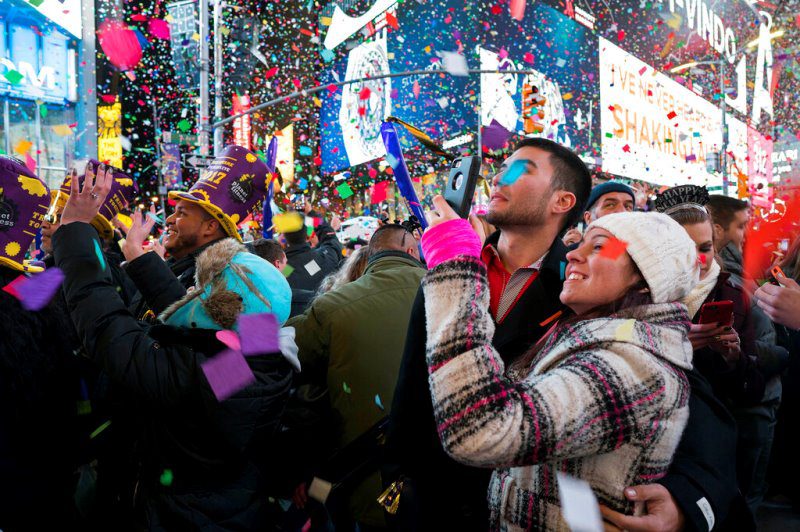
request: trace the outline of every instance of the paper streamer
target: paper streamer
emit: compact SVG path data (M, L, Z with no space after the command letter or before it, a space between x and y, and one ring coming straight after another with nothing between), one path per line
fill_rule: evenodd
M408 208L418 219L423 228L426 229L428 225L422 208L413 186L402 151L397 133L394 124L388 122L384 122L381 127L381 135L387 154L387 159L391 156L397 163L393 168L393 172L397 186L407 203Z

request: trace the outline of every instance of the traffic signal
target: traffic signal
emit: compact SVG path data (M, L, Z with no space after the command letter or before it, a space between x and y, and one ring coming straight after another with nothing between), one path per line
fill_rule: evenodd
M527 83L524 83L522 89L522 105L523 127L526 134L537 133L541 133L544 129L544 125L538 121L543 119L545 115L543 106L546 102L546 98L539 94L538 88Z

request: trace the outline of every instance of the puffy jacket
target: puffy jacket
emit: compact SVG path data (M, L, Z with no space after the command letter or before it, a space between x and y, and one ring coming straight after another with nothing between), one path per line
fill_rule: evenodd
M261 529L266 526L264 479L256 457L277 427L290 388L292 368L281 354L270 353L245 359L257 378L256 382L222 403L216 400L201 370L201 364L224 348L216 339L214 331L156 325L146 332L126 310L113 287L105 264L100 263L94 250L96 234L89 224L73 223L62 227L52 236L56 263L65 273L64 289L73 321L89 355L105 369L116 388L143 412L147 424L140 435L141 459L139 487L142 524L149 529L201 529L244 530ZM167 469L171 472L172 481L164 480Z

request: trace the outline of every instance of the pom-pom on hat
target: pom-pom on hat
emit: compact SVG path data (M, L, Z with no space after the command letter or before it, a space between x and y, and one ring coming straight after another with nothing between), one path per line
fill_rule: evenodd
M169 199L187 201L203 208L220 223L227 235L241 242L237 227L256 207L262 203L267 193L267 185L271 180L272 175L267 166L256 154L240 146L230 145L215 159L188 192L178 191L169 192Z
M606 215L592 222L586 230L598 227L610 232L614 237L627 243L626 250L642 274L650 290L653 303L662 303L679 301L692 290L699 280L700 267L697 257L696 246L681 225L667 215L659 213L627 212Z
M604 195L613 192L620 192L629 194L635 203L636 200L634 190L626 184L616 181L609 181L593 187L586 205L583 211L589 211L596 202Z
M33 265L24 258L27 250L34 239L48 210L50 199L49 190L45 183L32 172L18 159L0 154L0 265L19 271L40 272L43 268Z

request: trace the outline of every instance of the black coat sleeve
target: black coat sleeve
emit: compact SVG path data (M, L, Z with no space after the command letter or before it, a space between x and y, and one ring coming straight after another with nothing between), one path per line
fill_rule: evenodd
M177 404L194 388L204 383L196 353L190 348L179 346L163 346L148 335L125 307L113 284L108 265L100 262L99 245L96 232L89 224L73 223L60 227L53 237L55 264L65 272L65 280L63 286L71 316L81 339L90 357L105 368L112 380L118 382L139 399L162 405Z
M334 230L327 222L323 221L315 230L320 243L314 250L319 259L332 270L336 268L343 257L342 252L342 245L339 241Z
M694 369L686 374L691 384L690 413L689 420L667 475L658 482L667 488L684 514L687 530L708 531L713 524L715 531L735 511L734 504L739 496L736 479L736 424L732 416L716 398L709 384L699 372Z
M126 264L125 270L136 286L150 309L158 316L170 305L186 294L186 289L170 269L166 262L155 253L149 252Z

